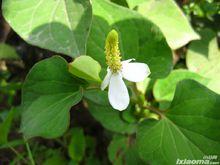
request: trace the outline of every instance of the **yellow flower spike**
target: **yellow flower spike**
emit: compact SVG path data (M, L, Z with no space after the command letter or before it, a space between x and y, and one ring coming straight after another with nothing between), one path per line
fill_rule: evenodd
M112 29L114 30L111 30L108 34L108 35L106 39L105 46L106 62L112 72L115 73L121 70L122 67L121 60L120 52L118 44L119 44L118 38L118 34L116 30Z

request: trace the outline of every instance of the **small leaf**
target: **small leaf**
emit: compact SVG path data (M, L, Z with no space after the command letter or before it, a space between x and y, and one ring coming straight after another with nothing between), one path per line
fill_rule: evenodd
M2 5L3 15L6 20L15 31L26 41L31 44L60 53L75 57L85 53L86 44L92 17L92 12L91 5L89 0L45 0L4 0Z
M105 128L111 131L122 133L131 133L135 132L136 128L136 124L132 123L129 123L125 121L121 118L121 112L118 111L113 109L110 105L108 101L107 92L98 90L87 90L89 91L85 91L84 96L88 104L88 107L89 111L95 119L101 123Z
M1 43L0 46L0 60L3 59L7 59L5 60L10 59L19 59L19 58L18 54L17 54L15 49L11 46L3 43Z
M81 56L77 58L73 61L73 62L69 64L69 72L78 77L86 80L89 81L101 82L101 80L99 76L100 70L101 72L101 67L99 63L95 60L92 58L88 56Z
M21 129L26 138L30 138L36 136L40 136L48 138L52 138L57 137L63 134L66 130L69 124L69 111L71 107L76 104L81 100L82 96L82 90L80 89L79 82L75 79L72 76L68 71L68 65L66 61L62 58L58 56L54 56L54 57L44 60L38 63L32 68L27 77L24 84L22 91L22 101L23 109Z
M199 35L193 30L187 18L175 2L176 1L170 0L146 0L148 1L142 0L127 0L128 4L132 8L136 7L138 12L148 19L150 20L158 26L164 34L169 45L172 49L176 49L181 47L185 45L190 41L193 40L200 39Z
M83 131L83 129L79 128L73 128L72 131L72 135L70 143L68 146L68 151L69 155L73 161L79 162L83 159L85 152L86 145L86 141Z
M220 113L219 109L220 105L220 96L196 82L192 80L184 80L179 83L173 100L170 108L160 121L152 120L146 120L140 124L137 134L137 140L139 153L142 159L153 164L176 164L177 159L184 160L184 159L195 160L202 160L204 155L220 155L220 136L219 132L220 122Z

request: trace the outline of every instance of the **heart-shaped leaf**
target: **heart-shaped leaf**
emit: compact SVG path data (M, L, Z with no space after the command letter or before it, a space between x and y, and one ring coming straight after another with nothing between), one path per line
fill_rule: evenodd
M71 107L76 104L81 100L82 96L82 91L77 80L73 78L71 74L68 71L68 65L64 59L58 56L54 56L54 57L44 60L38 63L32 68L27 77L24 84L22 92L22 102L24 110L22 115L22 119L21 130L26 138L30 138L34 136L40 136L48 138L56 137L62 135L66 130L68 126L69 122L69 111Z
M26 41L31 44L60 53L75 57L85 53L86 44L90 26L92 17L91 5L89 0L21 0L4 0L2 7L4 16L6 20L15 31Z
M188 43L189 41L198 39L200 38L198 34L193 30L187 18L183 13L176 3L172 0L127 0L128 4L132 8L136 7L138 12L148 19L155 23L161 30L165 36L167 41L169 45L172 49L176 49L181 47Z
M162 118L160 121L152 120L147 120L141 123L137 135L137 140L140 156L147 162L151 162L151 164L176 164L178 159L182 160L186 159L191 160L203 160L204 155L220 155L220 136L219 132L220 122L220 113L219 109L220 105L220 96L196 82L192 80L184 80L178 84L176 92L170 108Z

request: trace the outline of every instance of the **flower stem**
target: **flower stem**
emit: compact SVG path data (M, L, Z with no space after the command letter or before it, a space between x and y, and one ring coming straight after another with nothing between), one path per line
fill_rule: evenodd
M157 114L158 116L159 114L160 119L164 116L162 111L155 107L153 107L145 104L147 104L147 103L144 95L139 92L135 83L133 83L132 86L132 88L136 96L137 102L137 103L141 108L142 110L147 109L150 111L151 111Z
M35 164L31 150L28 142L24 137L24 140L28 154L29 159L31 163L31 165L35 165Z

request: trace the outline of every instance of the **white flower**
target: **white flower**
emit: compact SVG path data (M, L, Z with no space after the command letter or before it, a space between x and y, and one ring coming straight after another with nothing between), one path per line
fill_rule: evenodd
M127 79L128 81L135 82L140 82L144 80L145 78L149 76L150 72L150 70L147 64L135 62L131 63L130 62L135 59L128 59L130 60L123 61L121 62L122 66L120 70L115 73L113 73L108 67L107 72L107 74L104 79L101 85L101 89L104 90L109 85L108 96L109 101L113 108L121 111L126 109L128 107L130 100L128 91L126 86L123 80L123 78Z

